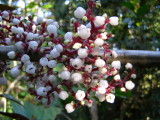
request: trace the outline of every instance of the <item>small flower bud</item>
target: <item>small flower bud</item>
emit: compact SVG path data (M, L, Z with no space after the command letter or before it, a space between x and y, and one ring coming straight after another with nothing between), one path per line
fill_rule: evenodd
M122 87L120 90L123 92L126 92L126 88Z
M136 74L131 74L131 78L136 79Z

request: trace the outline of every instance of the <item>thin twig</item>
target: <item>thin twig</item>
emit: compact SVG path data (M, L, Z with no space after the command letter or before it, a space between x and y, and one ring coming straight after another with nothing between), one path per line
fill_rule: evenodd
M4 93L6 94L10 94L9 93L14 87L18 82L19 81L21 80L24 75L20 75L22 76L19 76L12 82Z

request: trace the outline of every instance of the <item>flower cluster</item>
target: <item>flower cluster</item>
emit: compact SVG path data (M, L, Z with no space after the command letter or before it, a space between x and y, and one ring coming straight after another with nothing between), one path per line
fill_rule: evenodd
M72 96L73 100L70 103L66 104L65 108L69 114L74 111L77 106L84 105L91 106L93 98L89 95L92 93L97 97L100 102L106 101L110 103L113 103L115 99L114 93L116 88L120 88L124 92L127 90L132 90L135 85L131 80L136 78L135 72L131 63L127 63L125 66L125 71L123 75L120 76L121 62L117 60L113 61L111 64L107 62L108 58L113 57L114 60L117 56L117 53L114 51L109 49L109 45L106 41L113 35L106 32L105 31L107 24L114 26L118 25L118 17L115 16L109 17L105 14L101 16L97 16L92 13L94 7L97 3L92 0L87 2L88 8L86 11L83 7L79 7L74 11L74 15L76 19L72 20L72 24L74 28L74 31L68 31L62 39L57 33L59 26L57 22L51 19L44 20L44 18L38 16L35 22L30 15L27 20L8 11L0 12L0 22L6 22L11 24L0 24L0 44L7 46L15 46L18 51L11 51L6 54L11 59L15 59L19 60L18 65L10 69L11 76L15 78L19 76L22 71L26 73L25 78L27 82L28 92L33 95L39 100L43 98L47 100L47 104L50 104L54 97L56 96L65 101L68 97ZM29 55L39 55L41 52L41 58L37 62L33 62ZM0 83L5 84L5 76L1 75L0 79ZM42 49L43 43L47 43L47 47ZM55 69L60 65L62 66L62 70ZM75 85L78 89L77 90L73 89ZM5 65L5 62L0 64ZM77 87L78 84L81 87ZM5 71L6 69L1 70Z

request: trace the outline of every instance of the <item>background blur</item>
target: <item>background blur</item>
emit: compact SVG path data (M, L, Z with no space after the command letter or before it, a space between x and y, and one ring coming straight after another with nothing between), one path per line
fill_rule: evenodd
M67 102L62 101L59 99L55 100L50 107L45 106L40 103L34 101L34 98L28 94L26 88L26 84L23 79L23 75L19 77L15 80L10 75L6 73L7 79L8 77L8 82L6 86L0 86L0 94L6 93L11 94L5 96L7 100L1 96L0 103L0 111L5 111L8 113L18 113L29 118L33 120L91 120L95 120L93 117L94 115L98 117L98 120L160 120L160 74L159 65L155 66L149 65L142 66L134 65L136 70L137 75L137 79L133 82L137 85L133 91L125 93L120 92L120 90L116 90L116 99L114 104L110 104L106 102L101 103L97 102L97 112L93 112L90 108L86 107L80 107L70 114L66 113L64 106ZM150 50L159 51L160 47L160 1L158 0L101 0L102 7L94 10L95 15L102 15L103 13L107 13L109 17L112 16L118 16L120 20L120 24L115 27L107 26L106 30L113 33L116 36L108 41L111 43L110 48L118 49L137 50ZM70 19L73 17L73 13L77 6L88 7L80 0L0 0L0 4L11 6L17 9L17 13L24 17L31 15L37 15L46 18L51 18L59 22L60 26L59 34L64 34L68 31L72 31L72 27L69 26ZM0 119L5 120L12 120L12 118L0 115ZM7 88L13 84L15 83L13 88L7 91ZM7 9L11 9L4 6L0 5L0 9L6 8ZM18 102L22 102L25 104L22 105ZM11 115L17 115L15 114L8 114Z

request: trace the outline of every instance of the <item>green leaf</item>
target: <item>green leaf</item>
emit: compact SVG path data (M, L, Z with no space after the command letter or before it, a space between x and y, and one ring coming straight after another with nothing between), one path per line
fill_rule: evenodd
M17 102L11 101L10 102L10 103L13 109L14 113L16 113L24 116L30 119L30 118L27 113L27 112L24 107L25 106L15 103Z
M62 71L62 70L64 66L62 63L58 63L54 69L54 71Z
M52 102L50 106L46 107L44 106L46 105L35 105L28 102L24 102L24 104L22 104L17 100L10 95L2 94L1 93L0 97L4 97L10 100L10 103L14 112L12 117L12 115L9 117L15 118L14 117L14 115L20 115L18 116L26 118L24 119L19 119L22 120L26 120L35 118L37 120L52 120L56 118L56 115L60 113L61 111L61 107L56 107L54 102ZM9 116L6 112L6 117L7 115ZM55 102L57 102L56 100Z
M35 120L52 120L56 118L56 115L60 113L61 112L61 108L56 107L52 105L48 107L46 107L43 105L35 105L28 102L25 102L24 105L25 110L27 111L30 118L34 118L33 117L37 119Z
M123 92L120 91L120 89L116 89L115 92L115 96L122 98L126 98L131 96L132 95L131 91Z
M29 119L19 114L15 113L9 113L1 112L0 110L0 114L5 116L13 118L17 120L29 120Z
M46 47L48 42L46 40L44 43L43 41L42 47Z
M0 94L0 97L5 97L5 98L14 102L16 102L16 103L21 105L21 102L16 99L12 96L8 94Z
M128 2L122 2L121 5L126 7L127 8L131 10L134 10L134 5L132 3Z
M144 5L140 7L137 11L137 16L141 16L145 14L149 11L149 7L146 5Z

